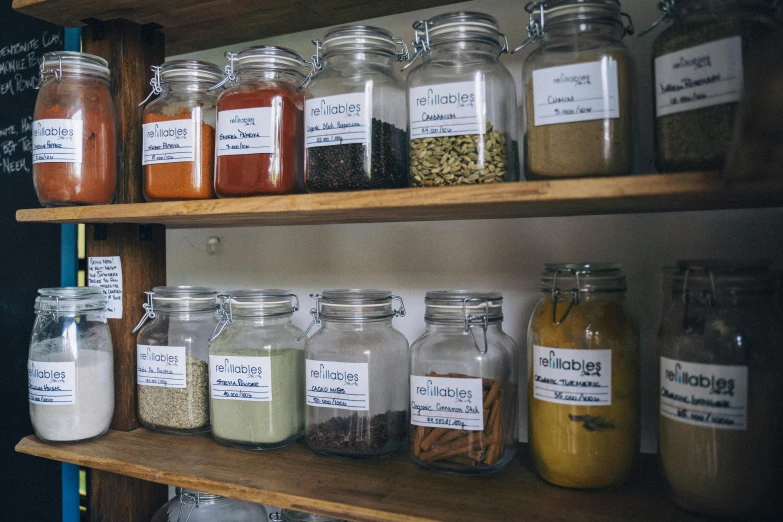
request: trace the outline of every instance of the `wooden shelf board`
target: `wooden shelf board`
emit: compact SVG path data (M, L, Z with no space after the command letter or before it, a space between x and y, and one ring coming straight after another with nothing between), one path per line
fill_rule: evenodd
M508 218L644 212L654 212L783 206L783 180L748 182L725 188L718 173L685 173L679 174L526 182L479 186L402 189L190 201L31 209L18 210L16 219L21 222L66 223L121 223L162 224L172 227L221 227L267 225L287 225Z
M121 18L140 24L154 23L162 26L166 37L166 52L167 56L241 43L262 38L362 20L455 3L451 0L236 0L229 1L215 0L129 0L13 0L13 8L23 13L66 27L75 27L90 19L104 21Z
M130 432L111 431L104 437L92 442L69 445L49 445L32 436L22 439L15 449L19 452L160 483L185 487L245 500L361 521L508 521L524 520L553 521L700 520L673 505L662 493L654 455L642 455L639 472L627 486L614 490L597 492L568 490L549 485L536 477L523 444L516 458L500 472L489 477L462 477L439 474L422 469L411 461L403 451L385 459L368 462L343 462L317 455L300 444L276 451L252 452L225 447L206 436L179 437L159 434L141 428Z

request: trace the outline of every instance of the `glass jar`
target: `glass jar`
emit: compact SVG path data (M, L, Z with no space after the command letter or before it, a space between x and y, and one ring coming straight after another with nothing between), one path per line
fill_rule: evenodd
M267 514L265 509L262 505L228 498L222 496L181 488L176 488L176 495L155 512L150 522L263 522L267 520Z
M329 517L322 515L296 511L287 509L283 509L279 512L272 513L268 516L270 520L280 522L346 522L346 521Z
M665 305L657 342L660 370L659 454L672 499L683 508L721 517L777 520L783 508L777 486L783 481L780 435L783 429L783 407L780 398L783 394L783 365L779 350L783 343L783 323L772 274L765 268L714 262L680 262L676 268L665 269L663 275Z
M92 287L41 288L35 302L36 318L32 333L27 364L30 418L37 438L52 443L79 442L98 438L108 431L114 411L113 349L111 337L105 314L107 302L100 288Z
M145 314L132 333L137 332L137 379L139 419L146 428L160 432L178 434L195 434L209 431L209 391L208 342L218 323L216 293L212 288L184 286L161 286L147 292L148 302L144 306ZM150 318L150 323L143 325Z
M296 441L304 432L304 364L306 340L302 331L291 323L291 317L299 308L299 298L285 290L239 290L220 295L220 324L210 340L210 409L212 433L216 440L226 445L248 449L268 449L284 447Z
M516 87L512 76L498 58L508 51L507 38L499 31L497 21L490 15L473 12L458 12L443 14L414 24L414 57L406 68L420 58L422 62L409 73L407 79L409 123L410 182L414 186L468 185L518 180Z
M622 12L618 0L552 0L527 6L530 13L529 37L515 52L532 42L539 42L539 46L524 60L523 79L526 92L525 115L525 175L527 179L549 179L590 176L613 176L630 174L634 166L634 144L632 128L633 100L633 65L631 55L621 39L627 34L633 34L633 26L628 15ZM622 16L628 17L629 27L623 25Z
M109 204L114 200L117 180L117 156L115 107L110 89L110 73L107 60L81 52L58 51L44 54L40 66L40 85L34 112L32 134L32 165L34 185L40 202L43 206Z
M389 455L403 445L407 435L408 343L404 335L392 327L392 318L405 316L403 300L385 290L327 290L321 295L314 294L313 323L323 327L309 339L306 354L306 441L312 450L329 456L347 459L373 459ZM400 310L394 310L392 304L395 299L400 301Z
M332 30L325 35L323 42L315 40L316 53L313 59L315 73L307 87L305 94L305 186L311 192L389 188L408 186L407 159L407 119L399 109L405 105L405 86L395 69L395 63L409 59L405 43L384 29L368 26L345 26Z
M222 79L222 70L212 63L195 60L173 60L152 68L154 76L151 82L153 89L150 95L159 94L158 98L149 103L144 109L142 139L143 143L144 193L146 201L205 199L214 198L214 158L217 92L208 90Z
M512 459L518 442L517 415L518 352L515 341L502 330L502 294L461 291L436 291L426 293L426 332L411 345L410 383L411 453L415 462L431 469L447 472L468 474L485 473L499 470Z
M296 52L280 47L263 45L249 48L237 54L225 53L230 62L226 80L235 82L218 99L218 125L215 191L219 197L228 197L291 193L302 189L303 161L303 125L304 95L301 87L305 80L304 69L308 64Z
M656 112L655 130L657 167L662 171L679 171L719 169L723 166L734 128L734 118L743 95L746 73L744 66L769 37L782 28L774 15L774 2L769 0L668 0L660 3L664 14L653 27L663 20L672 21L671 25L655 38L652 52L654 65Z
M531 317L528 333L528 418L530 450L536 470L543 479L555 485L574 488L601 488L619 485L629 477L639 452L639 335L636 323L629 311L625 296L626 282L621 265L606 263L548 264L541 280L542 296Z

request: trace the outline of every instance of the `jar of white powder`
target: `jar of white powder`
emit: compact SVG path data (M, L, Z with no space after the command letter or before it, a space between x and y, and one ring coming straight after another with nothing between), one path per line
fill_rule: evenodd
M111 336L105 315L106 301L100 288L87 287L41 288L35 303L36 318L31 338L28 362L28 384L31 421L36 434L43 441L53 443L79 442L98 438L108 431L114 409L113 357Z

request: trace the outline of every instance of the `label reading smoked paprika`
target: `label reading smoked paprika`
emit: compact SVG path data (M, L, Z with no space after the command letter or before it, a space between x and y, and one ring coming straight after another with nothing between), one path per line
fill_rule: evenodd
M217 156L233 155L268 154L273 153L272 124L273 111L271 107L254 108L218 111L217 119Z

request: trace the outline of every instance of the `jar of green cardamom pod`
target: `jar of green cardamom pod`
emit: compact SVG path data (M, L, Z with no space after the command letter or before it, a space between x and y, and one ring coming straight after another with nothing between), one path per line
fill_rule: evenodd
M710 170L722 168L733 132L735 115L743 94L748 59L763 42L782 27L775 17L775 0L667 0L660 3L663 15L655 25L667 20L672 24L658 35L653 44L654 86L656 109L655 134L656 138L656 165L662 171Z

